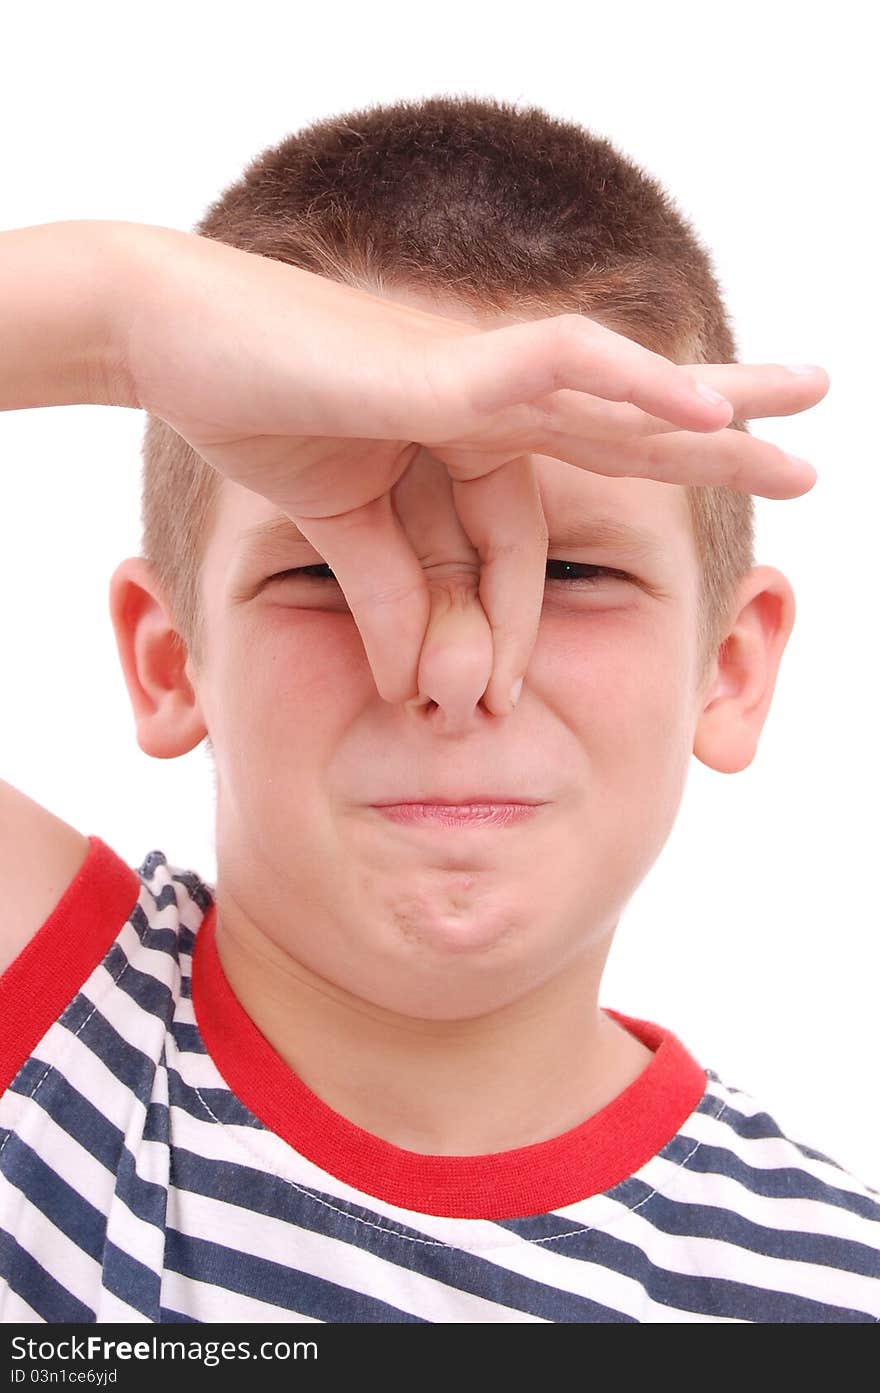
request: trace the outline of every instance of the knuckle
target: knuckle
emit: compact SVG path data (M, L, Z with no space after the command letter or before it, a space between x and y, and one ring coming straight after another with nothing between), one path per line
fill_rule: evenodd
M508 561L526 562L539 552L545 553L549 540L549 531L544 519L530 534L514 537L488 539L485 549L485 563L510 562Z
M359 611L381 610L393 606L409 604L412 599L420 595L423 587L418 582L404 582L368 590L356 599L356 606Z
M450 606L461 608L473 602L478 597L480 574L479 564L457 562L459 563L441 563L426 570L428 589L433 602L444 601Z
M656 472L661 454L660 450L648 441L639 447L628 452L626 459L626 467L620 471L623 476L639 479L656 477ZM675 450L675 443L664 442L662 457L665 461Z
M567 312L548 319L546 329L550 345L548 391L552 393L565 387L571 378L572 359L582 359L584 351L590 344L589 321L573 312Z
M558 327L558 331L564 340L574 342L578 344L589 343L594 340L593 323L589 318L573 311L567 311L555 317L555 322Z

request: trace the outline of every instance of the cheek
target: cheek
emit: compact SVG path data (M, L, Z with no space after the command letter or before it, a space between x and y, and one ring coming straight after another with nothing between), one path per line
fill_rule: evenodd
M225 646L226 658L214 698L216 714L233 746L248 751L248 758L258 764L269 764L277 759L301 761L315 755L334 734L345 728L363 697L364 652L360 637L349 616L315 611L291 612L280 607L266 610L257 621L249 619Z
M592 765L623 780L653 771L653 777L677 776L689 758L691 738L692 696L688 684L693 658L685 630L651 610L620 610L594 614L578 625L546 624L542 628L540 656L541 692L567 724L578 729Z
M561 676L552 699L555 715L576 738L583 760L582 807L584 847L589 849L588 863L610 893L626 887L628 895L639 884L655 862L674 826L686 783L693 742L688 695L686 648L667 628L663 631L655 617L609 614L565 636L546 632L544 653L553 655L552 670Z

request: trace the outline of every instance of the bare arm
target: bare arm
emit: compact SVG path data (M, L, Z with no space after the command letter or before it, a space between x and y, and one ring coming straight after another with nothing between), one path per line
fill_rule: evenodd
M0 410L86 403L137 407L137 403L115 341L115 303L125 292L119 229L128 225L94 220L76 220L43 224L0 232Z

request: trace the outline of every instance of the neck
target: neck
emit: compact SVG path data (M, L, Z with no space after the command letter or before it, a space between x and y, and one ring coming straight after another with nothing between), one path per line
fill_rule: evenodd
M355 997L293 959L249 921L231 901L223 903L217 894L216 948L224 974L242 1007L287 1066L330 1108L374 1136L406 1150L427 1155L486 1155L551 1139L575 1127L607 1105L640 1074L651 1058L650 1051L598 1009L598 990L608 944L569 963L564 972L515 1002L466 1020L425 1020L400 1015Z

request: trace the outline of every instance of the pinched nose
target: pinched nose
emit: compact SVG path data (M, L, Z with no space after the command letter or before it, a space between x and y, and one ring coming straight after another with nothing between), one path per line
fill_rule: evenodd
M418 669L418 696L405 703L406 710L416 712L428 705L438 727L446 729L459 728L488 714L479 705L492 676L494 657L493 632L479 596L479 577L469 566L445 567L441 576L438 569L426 568L431 609Z

